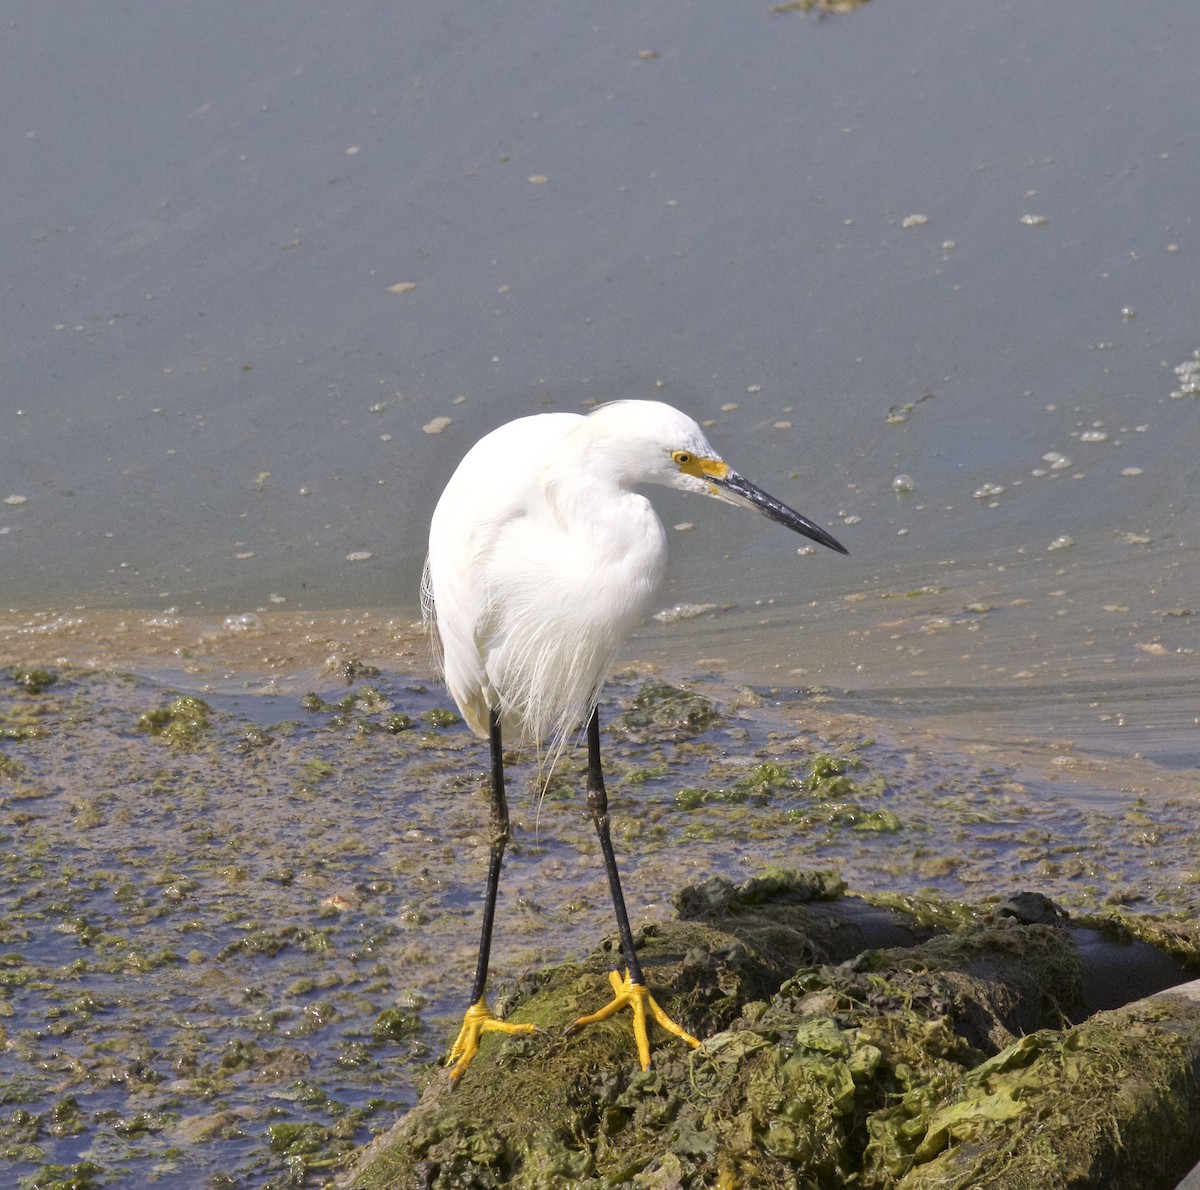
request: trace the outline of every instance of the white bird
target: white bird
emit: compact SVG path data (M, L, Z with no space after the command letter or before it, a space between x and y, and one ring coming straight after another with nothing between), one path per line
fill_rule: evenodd
M717 455L694 420L672 407L655 401L625 400L599 406L585 416L560 412L519 418L485 435L462 459L434 509L422 593L426 615L440 637L446 686L471 730L490 741L493 833L481 939L471 1001L447 1062L456 1083L475 1055L483 1031L532 1032L534 1027L500 1021L486 1006L486 979L500 872L509 831L501 744L547 746L551 766L575 731L586 725L588 752L587 803L602 847L627 973L610 972L615 999L597 1013L575 1020L571 1030L631 1006L640 1065L650 1067L646 1012L693 1046L700 1043L663 1013L649 994L633 943L611 842L599 747L598 696L623 639L646 614L665 571L666 534L648 499L634 489L640 484L659 484L749 507L833 550L847 552L829 533L738 475Z

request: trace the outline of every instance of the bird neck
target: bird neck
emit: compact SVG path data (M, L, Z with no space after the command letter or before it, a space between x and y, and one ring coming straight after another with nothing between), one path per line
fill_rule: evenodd
M606 552L615 557L639 552L648 539L657 540L662 533L661 525L648 500L625 483L615 479L608 469L587 466L586 462L571 466L569 462L548 468L542 485L546 506L561 529L575 540L590 542L593 550Z

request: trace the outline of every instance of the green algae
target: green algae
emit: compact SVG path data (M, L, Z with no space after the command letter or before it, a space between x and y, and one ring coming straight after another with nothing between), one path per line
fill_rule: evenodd
M355 952L359 918L336 915L337 927L320 921L321 874L336 869L327 846L311 867L281 828L297 779L332 781L334 767L298 747L296 726L261 731L258 748L240 750L247 728L187 694L154 706L155 688L106 675L64 675L38 698L40 732L12 733L4 767L6 825L21 825L22 847L0 855L12 892L0 931L10 950L0 960L0 1014L10 1026L6 1085L29 1104L11 1124L4 1160L19 1180L52 1184L96 1176L106 1183L130 1169L185 1169L197 1162L195 1147L241 1145L229 1167L250 1171L296 1167L297 1154L275 1153L242 1107L208 1113L228 1126L179 1131L179 1104L264 1098L278 1078L276 1108L325 1128L332 1160L363 1135L371 1116L394 1106L377 1095L378 1051L397 1048L395 1039L372 1040L370 1025L383 1006L363 990L378 958ZM289 1092L284 1050L252 1042L271 1037L331 1040L325 1078L350 1045L359 1047L350 1067L361 1086L353 1116L327 1091ZM392 887L382 872L351 884L367 914ZM34 750L46 736L58 736L71 765L50 776L47 763L60 753ZM0 715L33 706L14 683ZM34 805L20 787L35 780L45 807L21 814L15 807ZM424 1055L423 1025L404 1038L411 1059ZM348 847L321 831L337 855L369 853L367 846ZM269 743L273 750L269 778L256 759ZM129 708L138 704L141 731L129 733ZM61 1091L57 1107L41 1107L50 1086ZM100 1172L89 1172L75 1154L94 1155ZM359 700L380 715L380 699ZM322 1167L310 1153L302 1168ZM67 1114L66 1103L90 1105ZM309 890L297 900L297 880Z
M375 682L349 691L333 702L314 692L305 693L299 700L300 707L310 715L324 715L328 726L334 728L349 728L364 734L383 732L394 734L417 727L417 721L405 712L395 710L395 700ZM425 721L436 727L451 726L459 721L454 713L435 707L421 715ZM364 672L378 678L380 672L373 667L358 667Z
M212 710L205 701L193 695L181 695L170 702L167 706L143 712L137 719L137 728L180 747L194 747L211 729Z
M48 722L51 716L62 708L57 700L40 697L40 691L34 690L31 699L11 698L6 701L0 714L0 742L36 740L47 738L50 733ZM18 690L26 690L25 685L19 681L13 681Z
M985 922L991 917L990 907L945 898L909 894L892 891L876 891L865 894L865 899L874 905L907 915L920 929L955 930Z
M1038 1190L1051 1186L1100 1185L1117 1190L1174 1185L1200 1148L1196 1122L1200 1099L1193 1069L1200 1040L1200 1021L1193 1013L1166 1026L1171 1010L1153 1004L1098 1016L1062 1033L1041 1032L1029 1035L967 1072L941 1101L921 1116L921 1139L908 1161L893 1163L903 1190L929 1190L950 1185Z
M657 681L643 683L626 708L609 723L612 734L642 741L681 738L701 734L721 724L724 718L712 701L699 692Z
M347 657L339 660L332 665L326 667L325 672L335 677L347 685L351 685L364 678L376 678L380 676L379 667L355 657Z
M757 805L765 805L780 794L805 788L803 782L790 777L786 769L777 762L770 761L757 766L750 772L734 780L729 786L712 789L681 788L675 795L675 804L679 809L690 810L706 804L736 805L751 802Z
M372 1038L376 1041L393 1041L420 1033L424 1026L419 1016L402 1008L387 1008L379 1014L372 1028Z
M830 871L800 871L770 866L738 885L719 873L697 884L686 886L675 895L673 903L681 920L705 919L719 921L730 915L768 905L786 906L827 901L837 901L845 895L848 887L837 873Z
M94 1162L85 1160L69 1165L49 1165L44 1167L36 1174L22 1182L22 1190L97 1190L109 1181L108 1172L100 1165Z
M811 759L809 773L802 786L808 791L826 799L843 797L852 792L856 786L848 774L852 769L861 768L861 761L857 758L819 753Z
M17 685L32 693L39 694L45 691L57 681L57 674L49 670L38 668L23 669L17 668L8 671L6 676Z
M887 784L881 776L869 775L864 779L852 775L865 767L861 758L853 754L835 755L820 752L811 758L807 774L795 777L786 766L774 760L763 763L727 784L685 787L675 791L674 804L677 809L690 812L706 806L735 807L749 803L759 807L780 803L784 822L804 835L828 837L841 829L858 832L897 833L905 827L900 815L885 805L870 806L870 800L881 802L887 795ZM704 833L694 828L688 833L690 838L705 838ZM735 831L728 818L719 829Z

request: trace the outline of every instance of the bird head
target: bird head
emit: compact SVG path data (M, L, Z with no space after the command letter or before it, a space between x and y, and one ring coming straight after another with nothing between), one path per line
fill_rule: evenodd
M609 446L607 464L613 468L613 477L628 483L650 482L709 496L756 511L822 545L844 554L848 552L834 537L807 518L768 494L732 469L711 446L696 421L664 402L626 400L599 406L585 419L597 433L597 442Z

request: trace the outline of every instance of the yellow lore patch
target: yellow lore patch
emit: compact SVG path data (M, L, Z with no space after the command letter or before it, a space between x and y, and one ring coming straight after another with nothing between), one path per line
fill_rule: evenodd
M687 474L703 479L724 478L730 471L729 465L719 458L709 458L697 455L692 452L684 450L677 450L672 452L672 457L681 471Z

